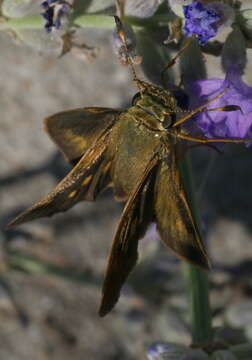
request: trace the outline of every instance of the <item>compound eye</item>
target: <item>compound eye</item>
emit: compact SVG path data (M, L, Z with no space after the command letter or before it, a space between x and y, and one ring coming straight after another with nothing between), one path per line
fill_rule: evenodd
M166 129L168 129L172 127L176 120L176 115L173 113L170 114L165 116L165 117L163 121L163 127Z
M176 121L176 115L175 113L171 113L171 114L165 116L165 118L163 122L163 125L165 129L167 129L171 128Z
M134 106L141 97L141 95L139 91L138 93L136 93L133 97L132 102L132 106Z

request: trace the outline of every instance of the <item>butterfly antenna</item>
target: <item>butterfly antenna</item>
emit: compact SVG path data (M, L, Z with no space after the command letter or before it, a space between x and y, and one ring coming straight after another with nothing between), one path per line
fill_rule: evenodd
M133 62L131 56L129 55L129 51L127 42L127 38L121 21L119 17L115 15L114 17L116 25L117 33L124 47L124 51L127 59L127 64L129 64L131 68L131 70L133 74L133 81L137 83L137 86L140 80L137 77Z
M119 18L123 18L124 16L125 1L123 0L116 0L116 10L117 10L116 12Z

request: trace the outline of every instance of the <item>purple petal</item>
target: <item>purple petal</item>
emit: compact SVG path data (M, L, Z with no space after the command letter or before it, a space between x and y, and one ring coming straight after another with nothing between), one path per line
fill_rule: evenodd
M196 108L201 105L202 105L222 92L226 88L227 90L225 94L210 104L207 108L222 107L228 105L236 105L242 109L228 112L222 111L214 111L197 114L194 118L198 127L199 127L204 135L209 138L219 138L223 137L236 138L249 138L250 134L250 130L252 123L252 88L243 82L241 78L241 74L238 68L233 67L233 68L229 70L225 79L212 78L212 79L196 81L189 85L190 103L192 108Z
M216 36L218 29L217 23L219 23L221 18L216 9L209 7L205 6L199 1L195 1L191 4L183 7L185 19L184 31L187 36L197 35L198 40L201 45L205 45L210 38Z

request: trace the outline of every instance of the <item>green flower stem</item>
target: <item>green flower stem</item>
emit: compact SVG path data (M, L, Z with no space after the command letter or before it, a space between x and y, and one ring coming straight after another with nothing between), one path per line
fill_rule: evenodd
M114 29L115 25L114 17L100 14L98 15L90 15L86 14L84 15L80 15L75 17L70 20L72 25L83 28L95 28L110 29ZM34 15L20 18L16 18L6 19L1 18L0 23L0 30L13 29L13 30L28 29L42 29L44 26L44 20L41 15ZM142 19L131 17L125 17L125 21L130 24L134 27L157 26L168 24L175 17L171 16L167 16L157 15L149 19Z
M82 15L82 16L75 17L72 24L78 27L88 28L92 28L113 29L115 26L115 22L113 16L99 15ZM0 30L11 29L40 29L44 28L44 24L45 22L41 15L34 15L32 16L27 16L27 17L7 19L6 21L0 22Z
M168 14L166 15L155 15L150 18L141 18L129 16L130 17L124 17L124 21L136 28L140 27L143 28L148 27L148 28L152 27L156 27L165 26L176 18L176 16L172 14Z
M45 22L41 15L35 15L19 18L15 18L9 19L0 23L0 30L11 29L15 30L26 29L43 29ZM80 27L87 28L96 28L109 29L113 29L115 25L114 19L112 16L100 15L84 15L76 17L73 21L73 25Z
M94 28L110 29L114 29L115 25L115 21L113 16L101 15L88 15L84 14L86 15L81 15L74 18L73 21L73 25L78 27L85 28Z
M192 330L192 339L193 343L198 343L203 344L211 341L212 334L211 313L209 301L209 291L208 276L207 272L193 265L184 262L183 266L183 270L188 287L190 308L190 314ZM192 172L190 159L188 156L182 164L181 169L183 176L184 182L194 217L200 230L200 222L195 199L195 195L192 178Z

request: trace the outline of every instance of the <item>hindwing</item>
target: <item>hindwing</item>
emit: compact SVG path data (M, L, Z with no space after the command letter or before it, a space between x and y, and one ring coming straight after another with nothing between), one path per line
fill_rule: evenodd
M155 189L155 198L154 202L155 210L155 216L157 224L157 228L163 242L170 248L180 257L190 262L205 268L209 269L209 260L205 249L195 220L192 213L187 197L174 151L171 151L169 157L161 161L157 174Z
M126 204L118 226L111 250L104 281L102 292L102 299L99 312L100 316L105 316L115 305L120 295L120 291L123 285L136 264L138 256L138 242L144 235L149 225L153 219L153 188L155 177L155 170L157 162L157 158L153 158L149 163L144 173L139 181L136 185Z

